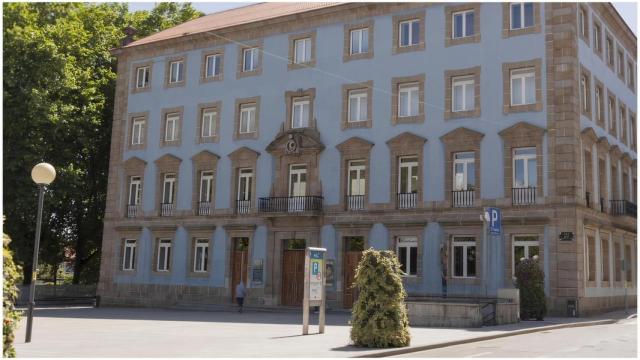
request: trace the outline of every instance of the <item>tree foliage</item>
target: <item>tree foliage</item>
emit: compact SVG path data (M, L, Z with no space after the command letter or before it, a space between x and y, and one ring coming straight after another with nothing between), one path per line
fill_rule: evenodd
M356 346L362 346L380 348L409 346L410 338L407 311L404 301L406 294L402 282L400 265L394 253L390 251L379 251L370 249L365 251L356 271L354 283L360 293L353 307L352 314L352 323L351 338Z
M19 323L20 317L19 312L15 310L14 305L18 295L18 289L16 285L19 281L20 275L20 271L13 261L13 254L9 248L10 238L5 234L3 234L3 321L3 358L15 357L15 350L13 346L15 335L15 331Z
M515 269L516 286L519 290L520 300L520 318L524 320L531 319L543 320L547 313L545 293L544 292L544 273L539 264L537 256L532 259L522 259Z
M66 248L75 250L74 283L96 283L98 274L106 191L116 76L116 60L109 51L119 46L124 36L122 29L129 25L140 29L139 38L202 15L189 4L159 3L153 10L130 13L125 3L28 3L3 3L3 71L4 139L3 164L6 231L15 241L11 245L15 251L17 262L23 266L26 282L31 268L38 191L30 178L31 167L42 160L55 166L58 176L46 191L40 256L43 263L55 266L63 261Z

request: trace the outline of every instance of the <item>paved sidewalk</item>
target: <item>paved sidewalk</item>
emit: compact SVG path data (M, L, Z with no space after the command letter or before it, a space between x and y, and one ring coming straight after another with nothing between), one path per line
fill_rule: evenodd
M230 312L213 312L134 308L44 308L35 310L33 339L29 345L24 343L26 319L22 321L16 339L17 357L340 357L379 356L389 354L389 349L362 349L350 345L348 321L351 315L343 313L328 313L325 334L301 336L301 313L246 312L242 314ZM473 338L510 333L519 330L590 321L595 319L549 318L543 322L534 321L508 325L468 329L411 327L412 348L417 349L431 345L454 341L466 341ZM628 317L622 312L613 312L597 319L622 319ZM317 326L311 326L310 333L317 333ZM312 315L312 324L317 324L317 315Z

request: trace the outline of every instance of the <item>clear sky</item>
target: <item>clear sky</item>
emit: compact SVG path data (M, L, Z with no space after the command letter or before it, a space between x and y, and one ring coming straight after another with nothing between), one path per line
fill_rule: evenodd
M629 26L633 32L637 35L637 1L628 1L626 2L613 2L613 4ZM192 0L193 6L206 14L210 14L211 13L251 4L251 2L201 2ZM152 1L148 2L132 2L128 4L131 11L142 10L148 10L153 8L155 2Z

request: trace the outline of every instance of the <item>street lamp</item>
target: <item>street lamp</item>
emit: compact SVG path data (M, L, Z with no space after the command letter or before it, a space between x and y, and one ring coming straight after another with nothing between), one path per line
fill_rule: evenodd
M35 305L35 288L37 268L42 216L44 189L45 186L50 184L55 178L56 172L52 165L43 162L34 166L31 172L31 176L34 182L38 185L39 193L38 208L33 258L29 297L28 312L26 335L25 343L29 343L31 340L33 317L33 309Z

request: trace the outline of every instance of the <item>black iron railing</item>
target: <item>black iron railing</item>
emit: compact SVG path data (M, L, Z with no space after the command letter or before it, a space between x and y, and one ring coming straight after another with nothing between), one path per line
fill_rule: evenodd
M138 217L139 205L135 204L130 204L132 205L127 205L127 217L131 218Z
M625 200L611 200L611 215L618 216L626 215L636 217L637 213L637 205L629 201Z
M589 208L591 208L591 193L587 191L585 194L586 207Z
M211 215L212 213L212 209L213 207L211 202L199 202L198 211L198 215L202 216Z
M365 199L365 195L347 195L345 201L347 210L355 211L360 210L364 210Z
M453 190L452 193L452 203L453 207L470 207L474 206L475 190Z
M319 196L292 196L288 197L270 197L260 198L258 208L260 212L279 212L290 213L314 211L321 211L323 207L323 197Z
M397 208L400 209L409 209L416 208L417 204L417 193L397 193Z
M161 206L161 216L173 216L174 214L174 204L172 203L162 203Z
M512 188L512 205L530 205L536 203L536 187L525 187L523 188Z
M236 203L236 213L239 214L246 214L250 212L251 206L251 200L237 200Z

